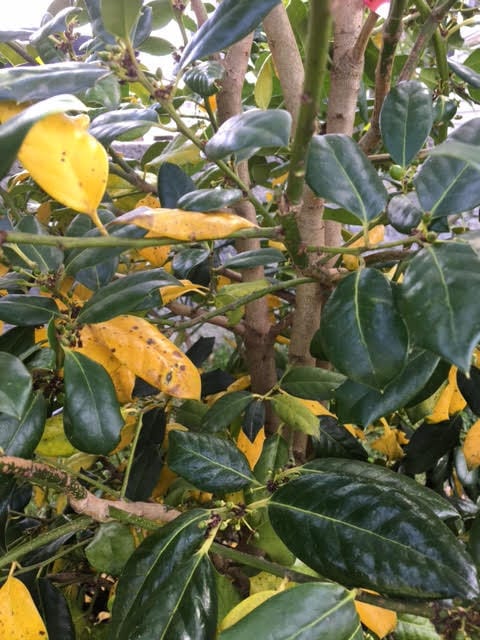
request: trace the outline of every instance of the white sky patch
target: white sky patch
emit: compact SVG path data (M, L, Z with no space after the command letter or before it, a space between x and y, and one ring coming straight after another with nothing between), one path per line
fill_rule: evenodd
M36 27L40 26L40 22L50 3L50 0L12 0L12 2L5 3L5 8L3 6L0 24L1 30L9 30L17 28L30 27Z

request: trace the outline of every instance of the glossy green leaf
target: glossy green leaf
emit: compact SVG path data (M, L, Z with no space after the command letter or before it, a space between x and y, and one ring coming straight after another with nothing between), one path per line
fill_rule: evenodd
M212 435L178 431L172 431L169 436L168 464L171 469L203 491L222 493L240 490L255 481L245 457L230 440L221 439Z
M474 560L478 569L480 566L480 515L477 515L474 520L472 526L470 527L467 548L469 552Z
M174 15L172 7L171 0L153 0L149 2L145 5L152 9L152 29L156 30L160 29L165 26L174 19Z
M457 372L457 383L460 391L472 412L479 416L480 416L480 369L472 365L468 373L468 377L461 372Z
M471 156L464 158L445 154L446 150L451 149L450 153L458 152L457 143L476 146L480 145L480 118L475 118L455 130L439 148L442 155L432 155L423 164L414 181L420 203L423 209L429 212L435 217L440 217L469 210L480 204L480 169L471 165ZM460 155L464 152L460 150Z
M125 494L126 498L132 501L148 501L151 497L154 490L159 481L164 462L165 455L162 447L166 430L166 415L164 409L159 406L143 414L140 434L137 440L132 464Z
M35 582L39 603L39 609L46 626L49 638L62 638L62 640L75 640L75 630L68 603L61 590L54 585L46 578L40 578Z
M434 491L422 485L408 476L395 472L385 467L357 460L337 458L322 458L313 460L301 468L301 473L339 474L350 478L354 481L370 482L387 492L396 492L407 497L417 503L420 507L424 506L426 510L432 510L440 520L458 520L459 512L443 497Z
M33 326L47 324L55 315L59 315L57 305L52 299L40 296L16 294L8 294L0 298L0 320L18 326Z
M222 64L216 61L206 61L194 67L186 73L183 78L186 85L194 92L205 98L215 94L219 91L220 86L220 82L224 76L225 70Z
M196 190L195 182L177 165L169 162L164 162L160 167L158 174L158 194L162 207L167 208L176 208L178 201L183 195Z
M212 160L218 160L235 153L237 160L246 159L253 155L257 150L263 147L282 147L288 145L291 126L291 117L288 111L277 109L263 111L259 109L253 109L232 117L223 123L206 145L204 150L207 157ZM238 0L236 4L244 4Z
M368 459L368 454L357 438L356 438L341 424L336 419L329 416L320 416L320 433L319 437L314 439L313 444L316 456L328 458L330 457L360 460L364 460Z
M407 405L425 385L432 375L439 361L438 357L431 352L417 349L410 355L404 368L381 392L348 379L335 391L336 407L336 412L340 420L344 423L353 423L366 426L373 423L379 418L399 409Z
M200 431L202 427L202 418L208 410L207 405L198 400L186 400L175 410L175 418L177 422L194 431Z
M241 190L237 189L230 189L214 188L212 189L201 189L189 192L181 196L178 200L176 206L181 209L188 211L194 211L207 212L220 211L236 203L243 198L243 194Z
M216 432L227 428L246 408L253 399L252 393L245 391L239 391L226 394L219 398L208 410L203 417L202 422L202 431L209 432Z
M317 417L295 397L281 394L270 397L273 410L278 417L287 425L294 429L310 435L318 437L319 433L319 422Z
M71 62L59 63L34 66L23 66L0 69L0 101L10 100L21 103L33 100L38 101L64 94L75 94L86 90L94 85L97 80L109 74L108 69L92 63Z
M30 373L21 360L13 355L4 352L0 352L0 412L16 418L21 417L30 399L32 390L32 378Z
M90 104L98 104L108 109L116 109L120 105L121 99L121 87L119 79L112 74L105 77L96 82L96 84L86 92L85 97L86 102Z
M223 263L223 267L237 270L248 269L257 266L265 266L271 264L285 262L286 258L284 254L277 249L271 248L264 248L261 249L246 251L229 258Z
M462 424L462 420L461 416L457 415L453 419L435 424L424 422L415 430L406 448L406 454L402 461L405 472L411 474L420 474L432 469L441 457L452 450L459 444L459 437Z
M388 94L383 104L380 116L380 125L383 141L387 150L395 162L406 167L413 159L424 144L430 132L433 123L432 100L431 92L424 83L416 81L404 81L395 86Z
M397 626L395 629L395 634L396 640L443 640L437 632L432 622L426 618L409 614L399 614L398 619Z
M215 635L217 612L217 603L213 570L206 554L205 531L200 525L208 520L208 511L193 510L160 528L144 540L129 559L120 577L112 610L110 637L116 640L150 640L154 638L180 638L200 640L211 640Z
M0 145L2 149L2 153L0 161L0 177L3 177L9 170L16 157L25 137L33 125L44 118L51 115L61 113L68 111L86 111L86 107L82 102L72 95L56 95L28 107L2 124L0 127ZM1 90L1 75L4 70L0 70L0 92Z
M261 455L254 468L254 476L262 483L266 483L273 478L276 472L282 469L287 465L289 458L289 453L287 441L281 436L276 434L267 438L264 443Z
M158 114L152 109L135 109L121 109L104 113L97 116L92 122L89 128L89 132L103 144L107 146L120 137L128 133L128 139L132 140L142 136L153 126L158 123Z
M450 57L447 58L448 66L463 80L473 87L479 89L480 87L480 74L475 71L471 68L466 65L462 64L455 60Z
M89 563L93 567L99 572L104 572L110 575L118 576L121 572L129 558L135 549L135 544L130 527L118 522L108 522L100 525L93 538L85 548L85 554Z
M465 142L450 139L445 142L433 148L430 152L430 156L435 157L441 156L453 158L466 162L474 168L480 171L480 162L478 154L478 145L472 144Z
M474 347L480 338L480 325L478 319L480 308L477 297L472 295L472 291L476 291L480 284L480 259L469 246L457 243L431 245L423 249L409 262L400 288L399 305L402 316L408 327L411 338L414 343L437 354L463 371L468 372Z
M337 369L355 381L377 389L383 389L402 369L406 360L408 344L407 331L395 307L392 288L389 280L378 271L371 269L361 269L343 279L339 284L325 306L320 329L322 347L329 360Z
M121 429L125 423L120 412L113 384L105 369L100 365L82 354L65 349L64 374L65 391L64 412L64 422L65 434L73 446L84 452L106 455L115 448L119 441Z
M0 448L8 455L30 458L42 436L46 418L46 404L42 394L38 393L30 396L26 404L21 417L17 418L5 415L0 415Z
M385 208L387 201L387 192L375 169L366 156L350 136L339 134L329 134L321 136L313 136L310 146L307 163L306 182L316 195L336 204L355 215L360 223L365 224L376 217Z
M161 297L159 291L161 287L174 284L180 284L178 280L162 269L158 268L147 271L134 272L120 279L114 281L99 289L84 305L78 317L80 323L90 323L103 322L117 316L136 310L150 308L161 305Z
M172 54L175 49L174 45L167 40L163 38L156 36L150 36L142 42L137 48L142 52L147 53L151 55L158 56L164 56Z
M355 481L350 477L331 473L313 477L303 476L278 489L272 497L268 509L272 525L285 544L301 560L322 575L345 585L370 588L385 594L399 597L472 599L478 597L479 589L475 568L462 544L434 513L400 493L388 492L371 482Z
M265 423L266 413L264 401L261 399L254 399L246 408L242 426L242 430L250 441L253 443L260 430L264 427Z
M253 2L249 0L224 0L209 18L200 28L189 42L185 48L179 65L183 67L195 60L203 58L228 47L238 41L251 32L259 25L262 20L280 0L257 0Z
M138 21L143 2L142 0L101 0L101 15L105 29L110 33L124 40L130 40L133 35L133 31Z
M422 219L424 213L420 207L415 194L410 194L394 196L388 203L387 212L388 221L395 229L401 233L409 233L418 226Z
M331 399L335 391L346 379L344 375L330 370L313 367L293 367L281 378L280 385L283 390L292 395L302 398L321 401Z
M339 585L323 583L303 584L279 593L270 598L231 627L220 633L219 640L244 640L251 637L274 638L278 640L311 640L316 637L325 640L361 640L363 636L361 624L354 605L354 592L348 592Z
M43 274L56 271L63 262L63 251L56 247L37 245L31 243L27 244L19 243L15 246L17 246L28 259L36 265L36 269ZM20 221L15 229L17 231L44 236L49 234L33 215L26 215ZM31 265L27 263L12 249L4 246L3 250L9 261L12 265L19 266L23 268L31 268Z

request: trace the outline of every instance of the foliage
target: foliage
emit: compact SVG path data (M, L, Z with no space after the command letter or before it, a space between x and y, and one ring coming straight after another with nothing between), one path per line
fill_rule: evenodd
M341 132L331 122L341 64L328 58L331 14L339 24L353 2L246 0L186 4L168 0L55 0L38 30L0 31L0 372L0 571L0 625L12 637L151 639L155 638L238 639L249 637L341 640L363 638L480 638L478 566L480 562L479 476L480 416L479 234L473 210L480 205L480 119L454 121L458 100L479 101L478 57L447 61L447 48L463 50L459 21L474 19L477 3L392 0L386 20L370 13L386 2L366 2L347 68L359 67L352 122ZM293 69L285 68L272 36L270 16L283 17L305 75L304 92L290 93ZM181 48L156 33L166 25L183 39ZM243 55L248 73L236 84L232 68ZM140 140L144 154L130 157L129 142ZM321 217L328 231L321 242L316 230ZM404 20L403 38L394 28ZM335 28L336 46L344 36Z

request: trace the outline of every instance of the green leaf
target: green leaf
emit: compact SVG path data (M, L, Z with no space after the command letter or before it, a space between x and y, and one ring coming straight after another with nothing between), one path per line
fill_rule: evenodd
M452 70L455 73L463 80L473 87L479 89L480 89L480 74L475 71L469 67L456 61L449 57L447 59L448 65Z
M439 361L438 357L429 351L416 349L409 357L403 370L381 391L376 390L348 379L335 391L336 407L336 412L342 423L353 423L366 426L373 423L379 418L399 409L407 405L425 385L432 375Z
M28 259L36 264L36 269L42 273L46 273L56 271L63 262L63 251L56 247L37 245L31 243L27 244L19 243L15 244ZM16 231L46 236L48 233L33 215L25 215L15 227ZM4 247L3 250L9 261L12 265L31 268L14 250L8 247Z
M180 67L184 67L193 61L210 55L228 47L241 39L248 34L255 30L265 16L278 4L280 0L256 0L252 2L248 0L223 0L208 20L204 23L185 47L180 63Z
M142 136L153 126L158 124L158 114L152 109L130 109L121 109L100 114L92 122L89 128L89 133L99 140L103 145L107 146L120 137L128 134L128 140L133 140Z
M0 177L6 175L14 161L22 144L24 139L33 125L48 116L69 111L86 111L87 109L83 103L75 97L71 95L56 95L52 97L27 107L27 108L0 125L0 144L2 151L0 162ZM3 70L0 70L0 92L1 90L1 79Z
M21 417L30 399L32 390L32 377L22 361L13 355L4 352L0 352L0 412L16 418Z
M480 337L480 325L478 320L480 309L478 299L471 294L480 286L480 259L469 246L457 243L431 245L421 250L409 263L399 290L399 308L408 327L411 338L414 343L437 354L466 373L470 367L472 353Z
M423 473L433 468L440 458L450 451L459 444L459 437L462 424L462 419L460 415L456 415L453 419L437 423L430 423L424 422L415 430L406 448L406 454L402 461L406 473L413 475Z
M457 383L460 391L472 412L479 416L480 416L480 369L472 365L468 373L468 377L461 372L457 372Z
M75 94L86 90L94 85L96 81L110 73L107 69L96 64L75 62L63 62L34 66L22 66L0 69L0 101L10 100L19 103L27 102L33 100L38 101L53 97L57 97L61 94Z
M142 417L141 431L136 443L133 461L130 468L130 473L125 494L126 498L133 501L149 500L155 487L158 483L165 460L164 451L162 447L166 430L166 415L163 407L156 407L144 413ZM139 395L137 391L134 395Z
M73 446L82 451L102 455L106 455L116 447L120 438L120 432L124 422L120 412L113 384L105 369L100 365L82 354L65 349L64 376L65 390L64 413L64 422L65 434Z
M147 271L134 272L120 279L114 281L99 289L84 305L78 317L78 321L82 323L90 323L103 322L117 316L141 309L146 309L161 305L160 287L175 284L180 284L178 280L162 269L158 268Z
M168 465L175 472L203 491L222 493L233 492L244 488L255 481L245 457L231 441L205 434L177 431L172 431L169 436Z
M17 294L8 294L0 298L0 320L18 326L33 326L47 324L54 316L59 315L58 309L56 304L52 299L40 296Z
M135 543L129 526L116 522L108 522L100 525L91 541L85 548L85 554L89 563L93 567L99 572L104 572L110 575L118 576L121 572L129 558L135 549Z
M145 5L152 9L152 30L158 30L165 26L174 19L174 15L172 7L171 0L153 0Z
M255 399L246 407L245 414L242 425L242 430L250 441L253 443L257 435L265 424L266 411L264 401L261 399Z
M302 476L275 491L268 508L272 526L289 549L301 560L322 575L347 586L369 588L391 596L425 598L451 598L472 599L478 597L479 589L475 568L462 544L434 513L401 494L388 492L372 483L358 480L339 474L330 473L319 476Z
M415 194L411 193L406 195L398 195L393 197L389 202L387 209L387 213L388 221L395 229L401 233L409 233L418 226L422 219L424 213L420 207Z
M20 418L16 418L5 415L0 415L0 447L7 455L18 456L27 458L31 457L42 435L46 419L46 404L42 394L38 393L35 395L31 395Z
M418 504L422 508L433 511L437 517L443 520L458 520L460 516L458 511L442 496L407 476L378 465L356 460L348 460L340 458L323 458L314 460L301 467L300 473L336 474L343 475L354 481L370 482L382 489L387 493L396 492L407 497Z
M142 52L147 53L151 55L158 56L164 56L172 54L175 49L172 43L165 39L157 36L149 36L139 45L136 47Z
M395 307L392 288L389 280L377 270L367 268L359 270L346 277L341 281L328 301L323 312L320 333L323 350L332 364L340 371L355 381L377 389L383 389L402 369L407 358L408 338L406 329Z
M271 638L278 640L311 640L316 637L325 640L361 640L363 636L362 629L354 604L355 593L347 591L339 585L323 583L312 583L299 585L271 597L231 627L220 633L219 640L243 640L254 637Z
M288 111L277 109L263 111L259 109L253 109L232 117L223 123L206 145L204 150L207 157L212 160L218 160L235 153L238 160L244 160L250 157L259 149L263 147L280 147L288 145L291 126L291 117ZM243 2L237 0L237 4L243 4ZM222 6L229 0L224 0Z
M110 637L116 640L150 640L154 638L191 638L197 640L211 640L215 635L217 612L217 602L213 570L206 554L205 531L200 525L208 520L208 511L192 510L162 527L145 539L131 556L120 577L112 610Z
M395 636L397 640L443 640L437 632L432 622L426 618L409 614L399 614L397 626L395 629Z
M227 428L245 409L249 405L253 398L252 394L247 391L239 391L226 394L219 398L208 410L202 418L202 431L207 432L216 432Z
M391 90L384 101L380 116L380 125L383 141L394 162L406 167L413 159L425 142L430 132L433 122L432 98L431 93L427 86L421 82L415 81L405 81L400 83Z
M183 78L185 83L190 89L204 98L211 96L218 92L220 87L220 82L224 76L225 70L222 64L216 61L209 61L198 64L186 73Z
M339 134L329 134L321 136L313 136L308 154L306 180L308 185L316 195L336 204L355 215L360 223L365 224L376 217L384 209L387 202L387 192L375 169L366 156L350 136Z
M327 458L331 457L338 458L364 460L368 459L368 455L366 451L359 441L341 424L336 419L329 416L320 416L320 433L319 437L314 439L313 445L317 456Z
M317 417L297 399L287 395L279 394L271 397L270 398L274 412L280 417L282 421L293 429L301 431L306 434L319 437L319 421Z
M181 209L189 211L209 212L220 211L236 203L243 198L243 194L241 190L237 189L223 189L218 187L211 189L201 189L189 192L179 197L176 206Z
M251 268L257 266L264 266L275 263L280 263L285 262L286 258L284 254L280 250L272 248L265 248L261 249L246 251L229 258L223 263L223 267L238 270Z
M105 29L110 33L124 40L130 40L132 36L137 23L140 16L143 0L101 0L101 15Z
M261 455L254 468L254 474L258 481L265 484L274 477L277 471L282 469L287 465L289 458L289 452L288 445L285 439L279 435L275 434L267 438L264 443Z
M196 431L200 431L202 427L202 418L208 410L207 405L198 400L186 400L175 410L175 420L179 423L191 430Z
M46 578L40 578L35 582L39 599L39 609L46 626L49 638L62 638L62 640L75 640L76 636L73 622L68 603L63 593Z
M474 145L477 149L480 144L480 119L476 118L466 123L454 131L449 137L446 142L439 146L441 155L431 155L423 164L414 181L420 203L423 209L431 213L434 218L470 210L480 203L480 171L478 165L472 166L470 156L461 157L465 147L460 148L460 157L453 157L452 154L458 154L458 144ZM450 150L447 156L446 150Z
M179 199L184 195L190 192L195 191L196 187L192 179L179 167L175 164L168 162L164 162L160 167L158 174L158 196L163 208L176 208Z
M335 390L345 381L345 376L339 373L325 369L313 367L292 367L282 378L280 382L280 387L285 391L290 394L301 398L317 400L327 400L332 398Z

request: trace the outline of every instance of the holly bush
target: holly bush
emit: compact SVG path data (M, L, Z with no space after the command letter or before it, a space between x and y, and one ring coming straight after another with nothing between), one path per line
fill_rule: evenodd
M0 629L7 638L242 640L249 637L337 640L390 637L397 640L480 637L479 586L480 340L480 247L476 208L480 203L480 119L455 116L459 102L474 109L480 97L480 58L467 50L465 31L476 20L477 2L448 0L335 1L321 0L190 0L54 0L39 28L0 31L0 468Z

